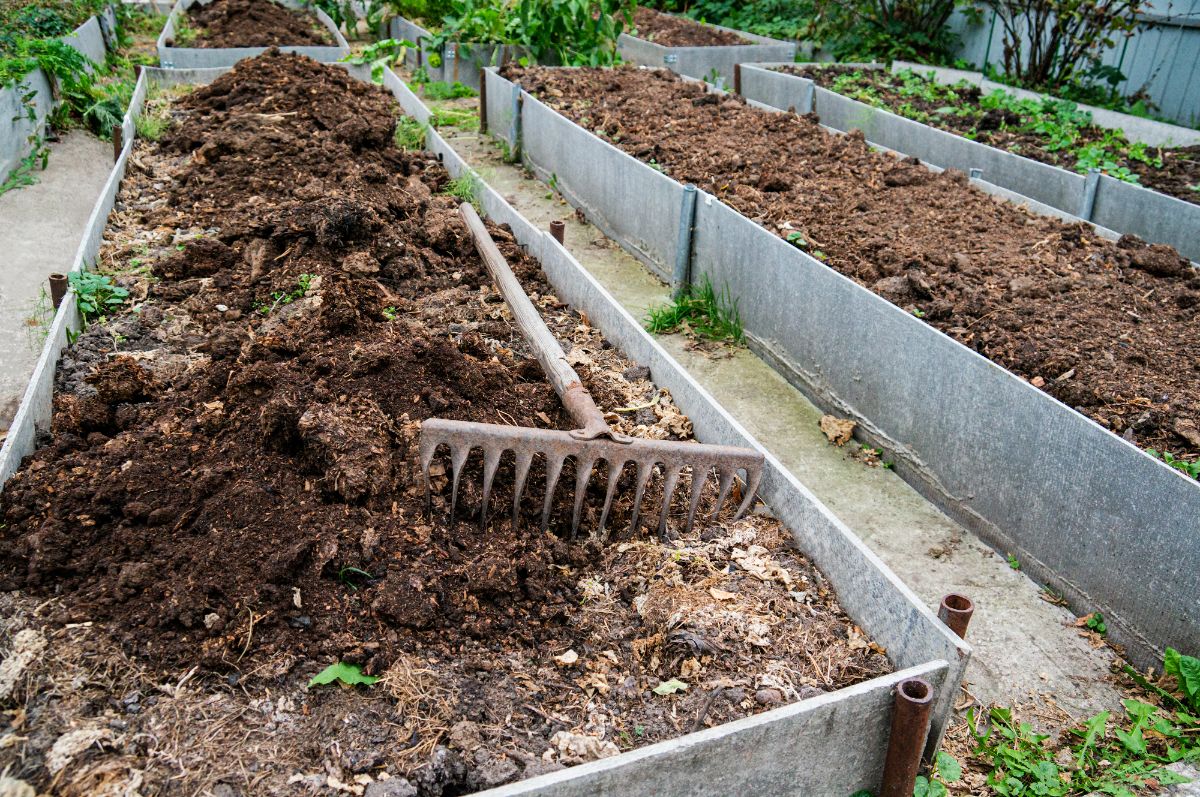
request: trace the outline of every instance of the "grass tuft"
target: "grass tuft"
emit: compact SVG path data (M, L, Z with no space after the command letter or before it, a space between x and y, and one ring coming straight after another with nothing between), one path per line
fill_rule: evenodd
M651 308L646 319L646 330L656 334L668 334L682 329L699 337L738 344L744 344L744 330L736 302L731 299L727 287L718 293L706 276L701 284L690 289L685 295L671 303Z
M426 126L412 117L404 116L398 120L394 136L394 143L400 149L406 151L419 151L424 149L426 140Z

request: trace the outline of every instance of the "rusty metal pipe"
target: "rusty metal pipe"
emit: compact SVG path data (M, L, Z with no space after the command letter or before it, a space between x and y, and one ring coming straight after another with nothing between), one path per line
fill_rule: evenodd
M937 617L958 636L964 638L974 610L974 603L964 595L956 593L951 593L942 598Z
M50 295L54 309L58 309L67 291L68 285L68 279L66 275L61 273L51 273L49 276Z
M742 92L741 88L742 84L742 71L740 63L735 63L733 73L733 93L740 96Z
M552 236L559 244L564 244L565 228L565 223L560 220L555 220L550 222L549 228Z
M913 791L930 725L934 693L934 689L926 680L919 678L910 678L897 685L889 739L879 797L912 797Z
M123 138L123 129L122 125L114 125L111 131L112 137L114 162L119 160L124 145Z

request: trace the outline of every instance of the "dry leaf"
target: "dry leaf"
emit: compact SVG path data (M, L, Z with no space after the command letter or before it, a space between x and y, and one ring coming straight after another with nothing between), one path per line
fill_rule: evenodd
M820 429L832 443L840 447L850 441L857 425L855 421L837 418L831 415L823 415L819 422Z
M563 653L563 654L553 657L553 659L559 666L573 666L579 659L579 654L572 649L570 649Z
M736 593L729 592L715 587L709 589L710 595L715 599L721 601L734 599L737 597Z

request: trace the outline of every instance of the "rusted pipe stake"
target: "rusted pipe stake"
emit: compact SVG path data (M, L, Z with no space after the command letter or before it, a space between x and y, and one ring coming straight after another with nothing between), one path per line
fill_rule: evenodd
M114 162L118 161L123 147L123 129L121 125L114 125L112 128L112 137Z
M57 311L66 293L68 285L68 279L66 275L61 273L50 273L49 278L50 294L53 306Z
M480 68L479 73L479 110L480 132L486 135L488 131L487 116L487 95L486 68Z
M742 84L742 71L740 63L735 63L733 74L733 93L740 96L742 92L741 88Z
M880 797L912 797L915 782L929 729L934 693L932 686L922 678L911 678L901 682L897 687L887 752L885 762Z
M555 220L550 222L549 228L552 236L560 245L564 243L565 223L560 220Z
M949 593L942 599L938 613L938 618L957 635L961 638L965 638L966 631L973 614L974 608L973 602L963 594Z

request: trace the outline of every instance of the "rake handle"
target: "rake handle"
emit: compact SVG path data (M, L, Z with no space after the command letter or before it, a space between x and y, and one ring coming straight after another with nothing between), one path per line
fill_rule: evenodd
M472 204L462 203L459 210L473 238L477 250L510 309L517 325L571 417L580 428L571 433L581 439L593 439L604 436L619 439L611 431L601 411L583 385L578 375L567 362L565 353L522 287L488 232Z

